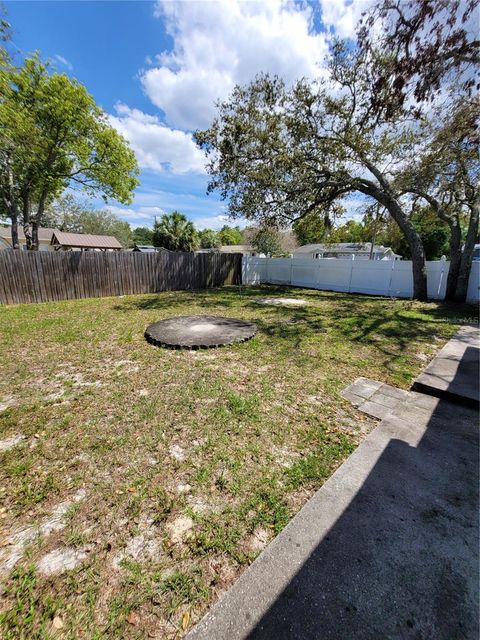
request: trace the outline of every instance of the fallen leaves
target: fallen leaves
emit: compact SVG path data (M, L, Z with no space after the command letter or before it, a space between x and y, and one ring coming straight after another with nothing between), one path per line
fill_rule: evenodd
M138 615L133 611L131 611L127 617L126 619L129 624L134 626L138 624Z
M59 630L63 628L64 627L64 623L62 618L58 615L53 618L52 625L55 630Z
M190 613L188 610L183 614L182 621L182 629L185 631L188 626L190 621Z

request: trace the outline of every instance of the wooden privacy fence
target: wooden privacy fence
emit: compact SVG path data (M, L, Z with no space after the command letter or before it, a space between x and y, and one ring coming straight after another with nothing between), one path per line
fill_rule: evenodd
M158 292L163 291L215 287L241 282L241 254L199 254L163 251L145 254L125 251L113 252L56 252L0 251L0 303L5 304L44 302L60 300Z

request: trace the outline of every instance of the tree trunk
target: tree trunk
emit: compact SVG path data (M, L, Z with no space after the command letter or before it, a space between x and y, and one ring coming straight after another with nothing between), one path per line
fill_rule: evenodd
M31 250L38 251L39 249L38 228L38 223L35 219L32 224L32 243Z
M404 232L405 236L410 248L412 257L413 285L413 298L418 300L425 301L428 299L427 288L427 269L424 248L421 240L413 226L410 224L411 228Z
M479 230L480 204L480 190L477 191L472 207L464 248L462 253L454 299L457 302L465 302L467 294L469 277L472 265L472 261L475 243L478 236Z
M11 225L12 247L15 251L20 249L18 233L18 215L15 207L10 211Z
M30 198L28 193L22 193L22 202L23 224L23 229L26 241L27 250L31 250L32 246L32 231L30 221Z
M458 215L453 219L449 217L446 220L450 228L450 236L449 251L450 265L447 280L445 300L450 300L454 299L460 267L462 254L461 241L461 230Z
M391 193L379 188L373 188L370 184L366 189L362 188L360 190L364 193L373 197L389 211L389 213L401 229L409 246L412 258L413 286L413 299L424 301L428 300L427 289L427 272L425 254L422 241L410 219L403 211L397 200Z
M6 159L8 170L8 187L4 198L11 221L12 249L19 250L20 248L18 233L18 206L15 194L13 173L9 156Z
M38 230L42 220L44 214L46 201L47 197L47 191L45 188L40 195L37 211L35 216L31 217L32 226L31 239L31 244L30 249L33 250L38 251L39 247Z

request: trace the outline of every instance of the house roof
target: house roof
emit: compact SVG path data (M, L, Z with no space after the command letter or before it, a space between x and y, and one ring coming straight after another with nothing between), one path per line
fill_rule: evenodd
M51 241L51 244L56 244L67 247L86 248L115 249L122 249L123 247L119 241L114 236L97 235L62 232L58 230L54 230Z
M225 253L240 253L249 252L253 251L253 247L250 245L244 244L246 245L224 245L219 248L219 251Z
M134 247L134 251L147 252L157 252L157 248L152 245L143 245L135 244Z
M336 252L357 254L366 253L370 253L371 249L371 245L370 241L365 243L346 243L316 244L309 244L301 246L294 250L294 254L317 252L325 252L334 253ZM385 253L393 251L390 247L385 247L381 245L374 245L373 249L375 253Z
M45 241L50 242L52 236L56 229L50 228L41 228L41 226L38 230L38 237L40 241ZM7 239L5 240L11 241L11 226L0 226L0 238ZM25 237L22 226L19 224L18 230L18 234L19 240L24 241Z

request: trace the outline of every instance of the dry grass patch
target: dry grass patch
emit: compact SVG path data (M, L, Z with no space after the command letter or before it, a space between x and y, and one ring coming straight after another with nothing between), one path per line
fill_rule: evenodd
M375 423L340 398L339 391L357 377L366 376L406 388L428 359L457 330L454 317L472 316L472 309L303 290L266 288L232 289L186 292L5 307L0 309L0 338L3 356L0 366L0 441L1 519L4 535L0 552L2 600L0 619L2 638L176 638L184 634L358 444ZM255 321L260 331L252 341L218 350L191 352L162 350L147 344L142 335L147 325L164 317L204 313L224 315ZM309 305L295 308L256 305L253 298L277 295L305 298Z

